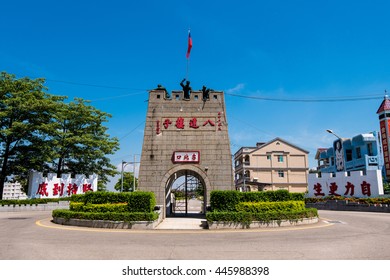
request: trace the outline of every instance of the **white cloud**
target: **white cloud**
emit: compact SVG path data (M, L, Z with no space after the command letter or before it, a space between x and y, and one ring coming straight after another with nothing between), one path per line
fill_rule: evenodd
M234 87L226 90L225 92L228 94L235 94L239 93L245 88L245 84L241 83L238 84Z

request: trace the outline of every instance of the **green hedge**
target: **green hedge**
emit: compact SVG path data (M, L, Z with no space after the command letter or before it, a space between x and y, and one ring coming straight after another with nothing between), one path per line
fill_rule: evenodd
M315 197L309 197L305 198L305 202L308 203L312 203L325 202L329 200L347 201L352 202L357 202L361 204L386 204L390 205L390 197L365 198L347 197L339 196L326 196L328 197L323 197L319 198Z
M132 192L131 194L133 195L129 196L128 203L129 211L132 212L153 212L156 205L156 201L154 193L150 192Z
M279 202L242 202L236 205L236 211L239 212L243 212L260 213L272 211L280 212L289 211L300 211L305 210L305 205L304 201L283 201Z
M93 204L87 203L89 204L85 204L82 202L70 202L70 205L69 210L76 212L93 212L97 213L110 212L116 212L120 213L129 212L127 203L106 204Z
M69 201L70 199L69 197L65 197L63 198L37 198L18 200L0 200L0 204L1 206L10 205L29 205L46 204L49 202Z
M137 212L128 213L130 212L123 213L113 212L104 212L100 213L92 212L77 212L68 210L58 209L52 212L52 217L58 217L63 218L67 220L72 219L98 220L122 221L128 222L133 221L153 221L158 219L158 213L154 212L148 212L150 213L142 212L143 213Z
M156 205L156 201L154 193L150 192L141 192L143 191L117 193L113 192L101 192L88 192L82 195L74 195L70 198L72 202L81 202L85 204L107 204L128 203L128 212L152 212Z
M219 212L215 211L206 213L206 217L207 221L212 222L220 221L225 222L231 222L238 223L249 224L253 221L269 222L270 221L275 220L279 221L284 220L297 220L305 218L309 218L318 217L318 213L317 209L313 208L306 208L308 209L297 211L282 211L284 212L276 211L272 211L260 213L248 212Z
M212 191L210 194L210 205L213 211L235 211L237 205L241 202L266 202L289 201L304 201L304 193L291 193L286 190L269 191L261 192L250 192L228 191L221 191Z

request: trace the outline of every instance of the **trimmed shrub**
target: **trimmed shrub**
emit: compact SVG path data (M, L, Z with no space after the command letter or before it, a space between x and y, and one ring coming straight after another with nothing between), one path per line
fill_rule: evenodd
M0 200L0 204L1 206L8 205L29 205L46 204L49 202L56 202L69 200L68 196L66 199L66 197L64 198L36 198L20 200Z
M250 224L250 222L255 221L268 222L274 220L297 220L305 218L309 218L318 217L318 213L317 209L313 208L308 208L303 210L289 211L283 211L279 212L275 211L263 212L264 213L242 212L210 212L206 213L206 217L207 221L212 222L219 222L217 221L226 222L230 222L246 224Z
M81 202L72 202L71 201L69 210L77 212L93 212L97 213L112 212L117 212L119 213L128 212L128 207L127 203L106 204L85 204Z
M85 204L85 205L90 204L96 205L99 204L109 204L128 203L128 212L152 212L156 204L155 194L151 192L144 192L140 191L134 192L124 192L120 193L108 192L101 192L88 192L82 195L73 195L71 201L76 202L81 202Z
M156 201L154 193L150 192L133 192L128 198L128 208L129 212L151 212L153 211L156 204Z
M112 212L104 212L100 213L92 212L78 212L67 210L57 209L52 212L52 217L58 217L63 218L67 220L72 219L98 220L122 221L128 222L135 221L153 221L158 219L158 213L154 212L147 213L143 212L142 213L138 212L129 213L129 212L124 213Z
M278 190L276 191L252 192L226 191L212 191L210 195L210 205L213 211L235 211L236 205L242 202L267 202L290 201L304 201L304 193L290 193L286 190Z
M304 210L305 208L305 203L302 201L283 201L279 202L242 202L238 204L237 203L236 210L239 212L243 212L260 213L272 211L280 212L287 211L297 211Z
M217 191L212 191L210 194L210 205L214 212L215 211L235 211L236 206L240 201L241 196L241 192L237 191L225 191L215 190Z

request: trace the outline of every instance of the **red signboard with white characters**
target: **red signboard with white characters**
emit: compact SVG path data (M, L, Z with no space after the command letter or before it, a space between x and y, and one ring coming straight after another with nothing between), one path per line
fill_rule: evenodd
M97 175L92 175L88 177L84 175L77 174L75 178L71 178L70 174L64 174L59 178L53 173L49 173L45 178L41 172L31 172L30 174L29 181L28 196L32 198L52 198L65 197L70 196L74 194L81 194L85 193L89 191L97 191Z
M200 152L198 151L175 151L172 156L172 159L173 163L199 163L200 161Z
M315 197L337 196L352 197L362 197L360 198L376 197L384 194L381 170L368 170L365 175L360 171L350 172L350 176L348 176L347 172L337 172L335 176L331 173L322 173L320 178L317 174L309 174L308 179L308 197Z

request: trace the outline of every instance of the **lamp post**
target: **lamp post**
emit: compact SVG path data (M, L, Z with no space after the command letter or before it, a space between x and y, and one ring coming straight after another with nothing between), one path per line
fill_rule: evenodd
M121 169L121 190L119 191L123 192L123 178L124 168L126 165L131 163L132 162L127 162L122 160Z
M134 161L132 162L127 162L122 160L121 171L121 192L123 192L123 181L124 167L129 164L133 164L133 191L135 191L136 186L135 169L135 165L136 163L140 163L140 161L137 162L136 160L136 156L140 154L134 154Z
M338 136L338 135L333 132L333 130L329 129L326 130L326 131L331 134L332 134L339 139L342 140L342 138Z

